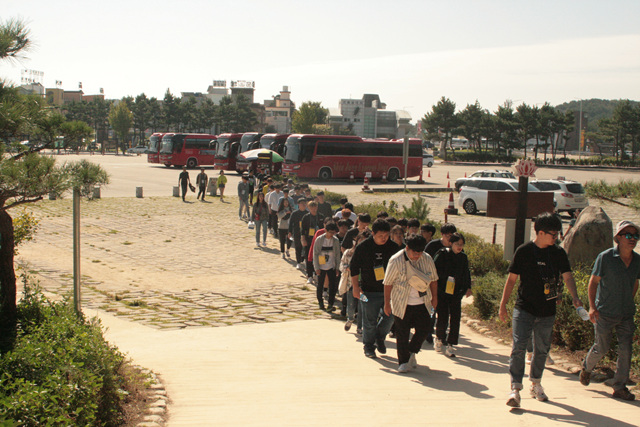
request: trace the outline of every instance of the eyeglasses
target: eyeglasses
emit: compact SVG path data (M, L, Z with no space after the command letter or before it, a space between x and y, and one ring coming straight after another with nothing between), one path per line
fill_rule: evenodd
M549 232L545 231L543 232L551 236L555 239L556 239L559 233L560 232Z
M640 234L638 233L633 234L631 233L625 233L624 236L626 239L631 240L631 239L638 240L640 239Z

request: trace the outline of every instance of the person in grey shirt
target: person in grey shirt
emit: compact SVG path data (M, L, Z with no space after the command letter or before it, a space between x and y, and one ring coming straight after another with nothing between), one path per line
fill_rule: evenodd
M616 371L613 381L613 397L632 402L636 397L626 387L629 375L632 353L632 341L635 330L634 317L636 308L634 298L637 291L640 275L640 256L634 250L640 237L640 228L630 221L622 221L617 224L614 240L618 245L599 254L594 264L588 287L589 305L589 316L595 328L595 341L584 360L580 374L580 382L586 386L590 383L591 372L602 358L609 350L614 328L618 339L618 357Z
M237 189L239 200L239 219L250 218L249 205L249 198L251 190L249 183L249 178L247 175L243 175L241 181L238 185Z

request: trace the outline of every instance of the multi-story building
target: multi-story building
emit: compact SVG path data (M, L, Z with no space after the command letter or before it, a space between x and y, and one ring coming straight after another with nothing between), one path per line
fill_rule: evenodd
M276 133L291 133L291 124L292 114L295 109L294 105L290 98L290 92L288 86L283 86L283 88L278 95L274 96L272 100L264 100L264 126L265 130L268 128Z
M330 107L329 123L334 133L350 133L366 138L387 138L391 139L404 137L410 128L411 115L405 111L396 111L386 110L386 104L381 102L379 95L375 94L366 94L360 99L341 99L337 110Z

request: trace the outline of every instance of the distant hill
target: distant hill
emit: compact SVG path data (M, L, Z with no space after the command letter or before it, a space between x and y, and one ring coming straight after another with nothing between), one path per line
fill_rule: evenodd
M614 109L619 100L588 99L590 100L582 100L582 109L588 119L588 131L597 131L597 124L600 119L611 117ZM580 112L580 101L574 101L576 100L558 105L555 108L561 112L572 111ZM633 104L640 104L636 101L631 101Z

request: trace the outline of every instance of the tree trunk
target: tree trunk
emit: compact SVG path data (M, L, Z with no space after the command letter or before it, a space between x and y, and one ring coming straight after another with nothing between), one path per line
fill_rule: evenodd
M17 311L16 308L16 280L14 268L14 233L12 219L5 209L0 209L0 298L0 352L5 352L11 348L15 339Z

